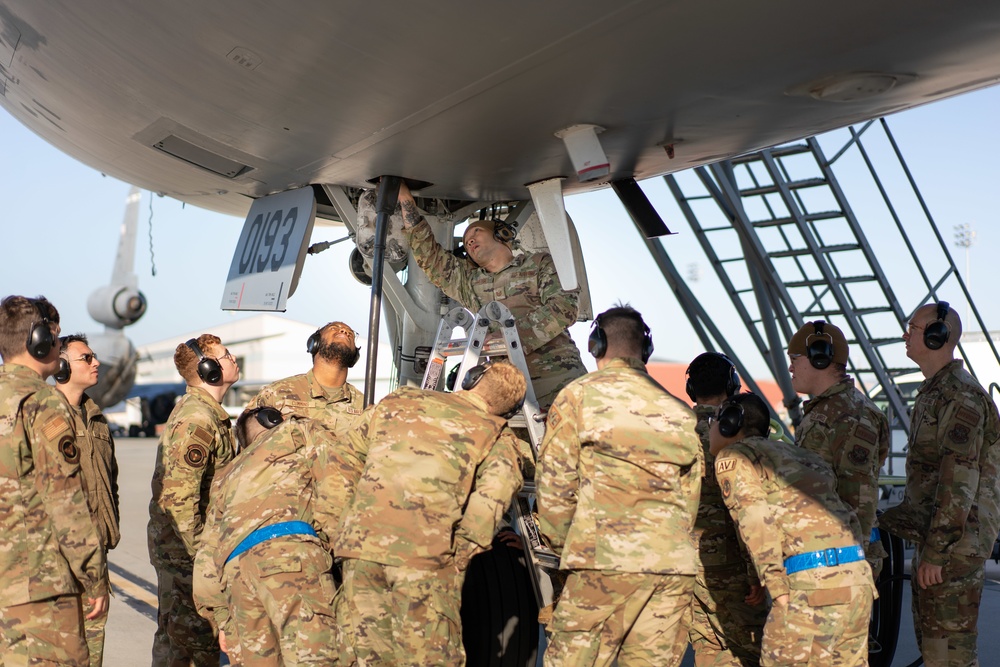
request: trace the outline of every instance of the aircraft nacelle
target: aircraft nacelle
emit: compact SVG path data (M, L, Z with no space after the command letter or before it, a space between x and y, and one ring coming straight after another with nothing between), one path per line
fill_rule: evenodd
M89 335L89 343L101 362L99 369L98 384L86 391L102 409L124 400L133 386L136 374L137 353L133 343L122 333L117 331Z
M146 312L147 304L145 296L136 288L119 285L109 285L93 292L89 297L87 303L88 312L94 320L112 329L121 329L137 321Z

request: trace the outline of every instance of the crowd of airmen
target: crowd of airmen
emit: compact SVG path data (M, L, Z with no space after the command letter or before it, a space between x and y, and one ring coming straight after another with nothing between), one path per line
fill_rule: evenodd
M497 299L515 314L531 378L501 360L473 367L454 393L403 387L364 411L361 393L345 379L360 355L355 331L339 321L322 326L306 341L313 369L264 387L233 425L221 402L240 372L220 338L207 333L177 346L173 361L188 387L166 422L157 452L147 537L159 601L153 666L218 665L220 647L233 665L465 665L460 615L462 582L470 560L490 548L525 477L535 475L537 522L564 575L554 609L541 610L546 626L545 665L678 665L690 643L697 665L867 665L869 619L887 531L913 541L913 611L918 645L926 665L975 665L978 611L986 560L1000 529L1000 422L995 404L954 355L962 322L945 302L917 308L903 336L908 354L924 375L912 413L904 500L877 518L878 476L890 448L888 421L847 375L849 347L842 330L825 321L807 322L787 343L794 389L811 397L792 442L756 394L743 393L733 361L715 351L698 355L688 367L686 390L694 408L665 391L646 371L654 340L640 313L621 304L597 316L587 344L598 370L587 373L566 328L577 319L577 292L561 290L550 255L518 253L490 221L471 223L463 235L468 258L459 258L439 246L404 184L400 194L401 213L417 263L446 294L472 310ZM0 655L3 664L101 665L109 586L106 554L119 542L117 471L109 426L85 390L97 383L98 361L83 336L60 337L59 314L46 299L9 296L0 305ZM507 422L523 403L528 380L535 388L548 422L536 459Z

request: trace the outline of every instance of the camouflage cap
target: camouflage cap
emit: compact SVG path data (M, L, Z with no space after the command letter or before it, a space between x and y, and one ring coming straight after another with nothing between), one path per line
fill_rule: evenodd
M840 328L822 320L817 320L812 322L806 322L793 336L789 342L787 350L788 354L807 355L807 347L818 339L826 340L831 343L833 350L833 363L846 365L849 354L849 347L846 339Z

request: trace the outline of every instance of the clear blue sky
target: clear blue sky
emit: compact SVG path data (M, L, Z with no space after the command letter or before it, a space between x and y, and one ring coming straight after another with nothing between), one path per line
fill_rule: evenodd
M54 149L0 110L0 189L3 205L3 259L0 268L0 293L45 294L60 308L65 330L97 331L100 327L86 313L86 296L108 280L129 185L99 173ZM890 125L944 235L951 243L953 225L972 222L978 237L971 251L973 295L990 329L1000 329L1000 304L993 294L1000 274L996 266L1000 240L997 218L1000 207L1000 135L995 128L1000 109L1000 88L992 88L891 116ZM138 346L190 330L211 330L213 325L248 314L231 314L219 310L222 289L243 220L201 210L167 198L152 197L152 248L157 274L151 277L149 192L143 192L136 263L140 286L151 304L145 317L127 331ZM599 311L619 300L632 302L650 321L659 358L686 361L701 351L701 347L619 203L609 189L568 198L566 204L579 229L587 261L595 308ZM369 291L351 278L347 270L348 242L307 260L297 293L289 301L287 317L316 324L340 318L364 333L367 324ZM696 263L702 278L691 286L706 305L718 305L721 294L711 279L711 271L660 178L642 184L670 226L679 233L664 242L684 274ZM892 264L898 249L888 242L882 247L877 229L870 237L883 261ZM337 239L345 235L341 228L316 227L312 241ZM578 325L573 332L577 342L586 343L587 325ZM957 293L948 297L964 315L964 302ZM956 262L964 268L965 251L956 251ZM760 363L747 357L751 369L761 369ZM864 202L854 204L863 212Z

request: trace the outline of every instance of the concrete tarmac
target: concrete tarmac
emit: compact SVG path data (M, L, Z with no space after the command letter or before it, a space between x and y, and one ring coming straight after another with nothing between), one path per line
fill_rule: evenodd
M157 440L152 438L118 438L115 443L120 472L119 476L121 523L121 542L109 556L111 580L115 596L111 602L106 634L105 663L106 667L134 667L150 664L152 643L156 625L156 576L149 562L146 534L148 507L151 494L150 483L155 460ZM1000 634L992 630L1000 616L1000 565L988 560L986 586L984 591L979 621L980 633L979 642L981 665L1000 665ZM919 657L915 641L910 611L910 594L908 585L904 591L902 620L899 641L893 667L906 667ZM682 664L694 665L690 654Z

